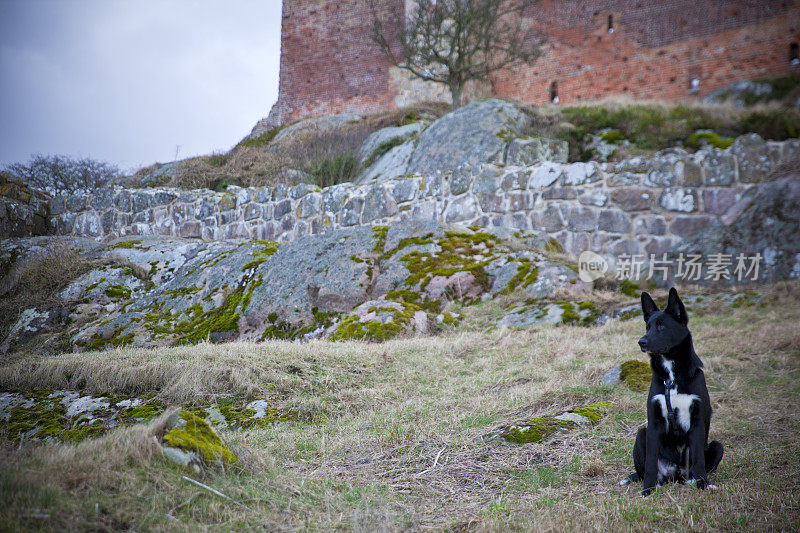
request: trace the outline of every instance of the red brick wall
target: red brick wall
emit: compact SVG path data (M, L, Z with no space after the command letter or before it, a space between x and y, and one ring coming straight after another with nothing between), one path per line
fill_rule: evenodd
M789 45L800 40L800 1L760 0L543 0L528 12L531 19L549 38L542 57L535 64L492 76L493 94L533 103L548 102L550 84L557 80L560 103L626 94L639 99L694 100L734 81L790 72ZM394 107L395 90L390 82L389 65L370 38L372 25L368 0L284 0L279 98L272 115L275 121L286 123L321 113L368 112ZM405 0L377 0L384 13L401 13ZM700 93L689 94L690 78L700 78ZM614 33L608 33L608 16L613 15Z

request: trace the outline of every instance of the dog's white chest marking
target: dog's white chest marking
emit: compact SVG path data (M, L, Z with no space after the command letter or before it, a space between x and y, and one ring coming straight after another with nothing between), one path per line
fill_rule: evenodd
M679 427L685 432L689 430L691 423L691 412L692 404L696 401L700 401L697 395L678 393L676 389L671 389L669 392L670 405L676 414L676 421ZM669 420L667 404L664 394L653 395L652 402L660 405L662 414L667 424L667 428L669 431Z

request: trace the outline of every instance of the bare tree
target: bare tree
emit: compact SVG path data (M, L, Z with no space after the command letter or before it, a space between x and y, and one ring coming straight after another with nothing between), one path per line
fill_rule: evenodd
M443 84L449 88L454 109L460 107L462 94L466 83L471 80L487 80L490 73L524 63L532 63L539 55L543 38L536 35L526 23L522 12L538 0L420 0L406 13L387 14L376 6L376 0L370 0L373 22L373 39L393 65L410 72L421 79Z
M6 166L4 170L20 179L24 183L30 187L47 192L53 196L59 196L90 192L94 189L108 185L110 181L119 176L120 172L116 166L88 158L76 159L60 155L48 155L34 154L28 163L16 163Z

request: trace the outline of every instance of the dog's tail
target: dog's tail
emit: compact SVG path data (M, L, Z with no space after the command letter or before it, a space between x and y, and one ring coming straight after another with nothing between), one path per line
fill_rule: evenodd
M633 472L627 477L619 482L619 485L623 485L622 486L637 482L640 480L639 475L635 472Z

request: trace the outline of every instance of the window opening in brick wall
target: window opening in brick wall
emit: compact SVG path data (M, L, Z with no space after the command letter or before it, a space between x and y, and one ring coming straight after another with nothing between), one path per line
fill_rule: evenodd
M689 88L689 93L692 94L696 94L699 92L700 88L700 79L698 78L691 78Z
M798 47L798 43L790 43L790 49L789 60L792 65L800 65L800 57Z
M609 13L608 18L608 26L607 30L609 34L614 32L614 26L613 15Z
M559 99L557 89L558 89L556 81L553 81L550 86L550 98L551 102L556 104L559 103Z

